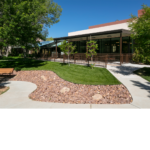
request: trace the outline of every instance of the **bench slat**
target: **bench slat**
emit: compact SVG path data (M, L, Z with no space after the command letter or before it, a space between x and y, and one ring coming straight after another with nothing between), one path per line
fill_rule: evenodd
M13 73L14 68L0 68L0 74L9 74Z

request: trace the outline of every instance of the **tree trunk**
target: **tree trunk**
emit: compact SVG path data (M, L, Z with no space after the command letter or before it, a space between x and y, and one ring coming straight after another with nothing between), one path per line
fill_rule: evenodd
M8 57L8 47L5 47L5 56Z
M4 56L8 57L9 53L11 53L11 46L8 46L6 49L6 55Z
M8 57L9 52L7 48L6 53L6 57Z
M26 58L26 51L28 50L24 49L23 50L24 58Z
M93 63L93 56L92 54L91 60Z
M92 64L92 70L93 68L93 64L94 66L93 61L93 54L91 58Z
M69 52L68 55L68 64L70 67L69 58Z
M0 56L2 56L2 49L0 47Z

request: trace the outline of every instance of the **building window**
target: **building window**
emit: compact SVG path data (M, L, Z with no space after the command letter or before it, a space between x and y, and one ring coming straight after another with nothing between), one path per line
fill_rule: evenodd
M106 39L102 39L102 53L110 53L110 38Z
M111 41L111 53L119 53L120 51L120 38L112 38Z
M122 53L130 53L130 44L129 37L123 37L122 40Z
M80 41L80 53L86 53L86 41Z

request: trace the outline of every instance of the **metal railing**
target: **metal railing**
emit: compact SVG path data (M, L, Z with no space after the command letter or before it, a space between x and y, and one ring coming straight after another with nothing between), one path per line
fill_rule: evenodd
M77 53L75 54L71 54L69 57L69 63L85 65L95 64L95 66L99 66L107 68L107 66L109 63L113 63L116 62L120 63L120 65L124 63L127 63L132 62L132 54L125 54L119 55L121 54L104 53L100 53L94 56L92 57L94 58L87 58L85 53ZM38 59L43 60L55 61L63 63L68 63L68 55L62 55L58 53L58 54L52 56L48 54L43 54L42 56L42 53Z

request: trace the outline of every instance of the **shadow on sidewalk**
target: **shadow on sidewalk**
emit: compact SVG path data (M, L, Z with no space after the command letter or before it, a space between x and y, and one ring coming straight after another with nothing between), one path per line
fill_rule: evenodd
M108 70L113 71L111 72L119 74L124 75L130 75L134 73L132 72L139 69L142 67L128 66L116 66L114 67L113 65L114 69L112 68Z
M12 78L16 76L14 75L0 75L0 85L8 84L4 82L6 82L10 80Z
M150 82L145 82L149 85L146 85L138 81L131 80L132 83L133 81L134 85L135 86L136 86L140 88L140 89L144 89L145 90L149 93L148 97L150 98Z

